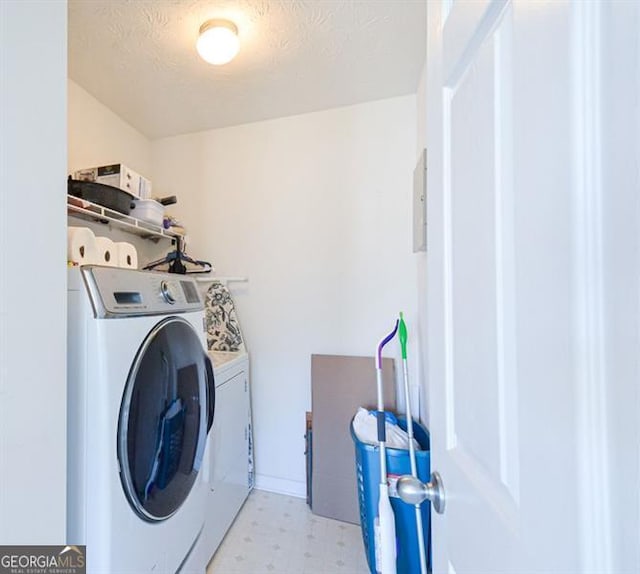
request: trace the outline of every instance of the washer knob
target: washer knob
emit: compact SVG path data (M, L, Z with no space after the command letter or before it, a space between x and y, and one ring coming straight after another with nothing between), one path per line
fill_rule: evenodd
M160 291L165 301L170 304L175 304L176 298L175 292L173 288L170 283L169 284L166 280L162 280L160 287Z

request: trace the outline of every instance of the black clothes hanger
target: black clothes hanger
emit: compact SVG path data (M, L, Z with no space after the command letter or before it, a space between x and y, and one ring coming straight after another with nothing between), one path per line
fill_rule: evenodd
M183 251L182 238L176 237L176 249L168 253L164 258L151 262L142 269L147 270L152 270L163 265L168 265L166 272L180 274L203 273L208 273L212 271L212 265L208 262L194 259L189 256Z

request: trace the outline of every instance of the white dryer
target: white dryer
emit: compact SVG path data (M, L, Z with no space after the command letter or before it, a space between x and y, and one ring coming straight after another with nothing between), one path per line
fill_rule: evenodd
M249 354L243 350L238 352L208 351L214 365L216 392L216 413L205 456L204 474L207 494L205 526L196 546L181 570L179 574L204 574L206 567L221 543L253 487L253 451L251 427L251 413L249 379Z
M88 574L173 573L179 570L202 532L208 492L200 472L209 429L214 419L215 389L212 364L205 351L203 328L203 306L194 281L184 276L94 266L70 270L68 296L68 497L67 540L69 544L86 544Z

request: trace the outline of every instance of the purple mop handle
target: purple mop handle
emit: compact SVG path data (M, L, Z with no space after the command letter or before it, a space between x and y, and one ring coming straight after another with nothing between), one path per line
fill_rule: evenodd
M383 348L395 335L398 329L399 322L400 321L396 320L395 325L393 331L380 341L379 345L378 343L376 362L377 369L382 370L382 352Z

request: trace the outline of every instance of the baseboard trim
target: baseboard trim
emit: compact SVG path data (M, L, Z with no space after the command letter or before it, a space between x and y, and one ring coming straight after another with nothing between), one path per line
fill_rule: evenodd
M256 473L255 478L255 488L259 490L282 494L304 499L306 499L306 486L305 482L264 475Z

